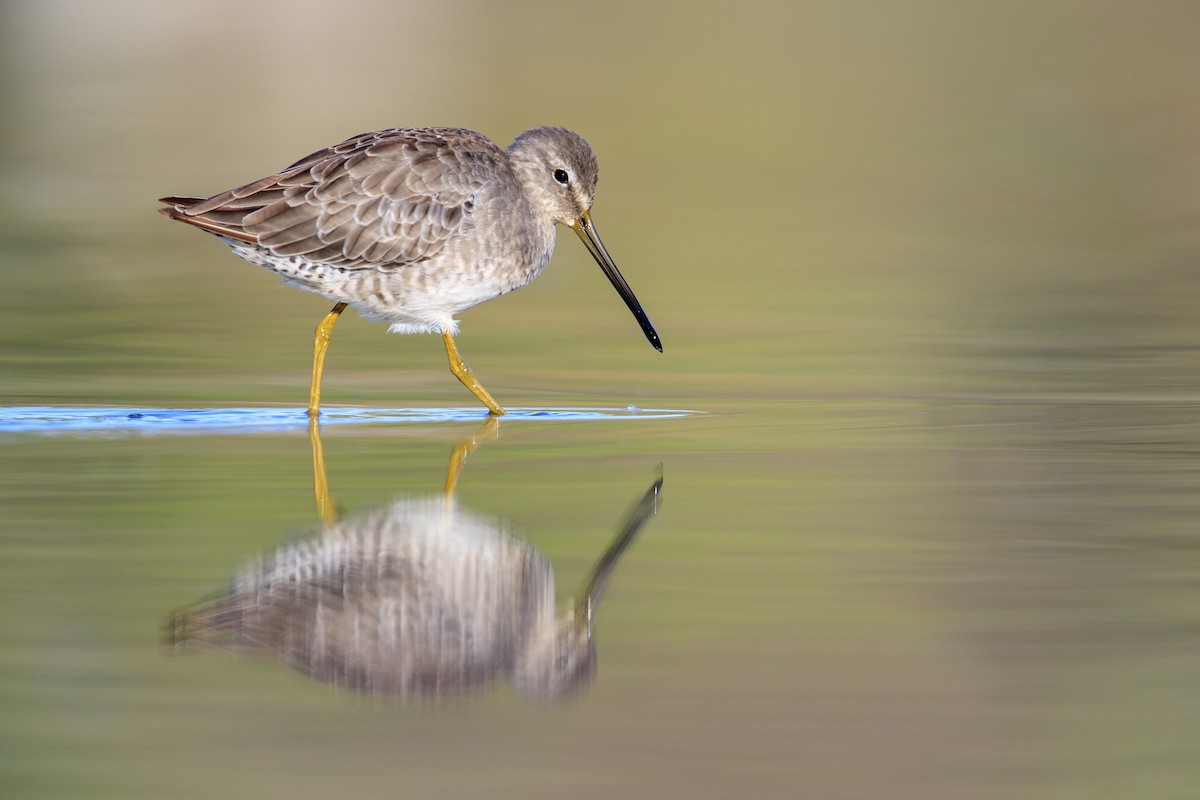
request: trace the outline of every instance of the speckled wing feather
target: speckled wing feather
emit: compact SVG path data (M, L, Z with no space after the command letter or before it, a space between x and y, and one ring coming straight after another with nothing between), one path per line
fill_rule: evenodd
M163 209L164 214L222 236L253 244L280 257L296 256L346 268L399 267L429 259L469 224L472 211L488 188L504 177L509 168L499 147L487 138L468 130L447 128L390 129L361 135L308 156L274 175L203 200L177 197L162 199L173 207Z

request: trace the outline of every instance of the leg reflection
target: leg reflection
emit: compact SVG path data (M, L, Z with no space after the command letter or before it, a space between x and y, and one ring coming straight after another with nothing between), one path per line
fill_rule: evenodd
M315 417L309 417L309 435L312 451L312 457L314 477L314 492L317 516L325 525L331 525L336 522L337 514L329 487L324 458L319 419Z
M314 480L314 495L317 517L324 524L331 525L337 522L338 513L329 485L318 418L313 417L309 419L308 431L311 445ZM469 456L485 441L496 441L500 436L499 417L489 416L483 427L473 435L458 442L451 451L443 491L447 503L453 500L461 473Z

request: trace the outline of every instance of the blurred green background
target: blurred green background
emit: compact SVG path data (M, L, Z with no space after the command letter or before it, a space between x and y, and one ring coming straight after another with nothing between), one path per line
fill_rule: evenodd
M596 226L663 337L665 353L653 352L593 262L568 231L548 270L526 289L464 313L460 347L483 382L507 406L687 407L706 415L642 423L514 424L475 455L461 486L464 503L519 522L569 587L611 535L611 526L663 461L665 509L627 558L600 625L600 676L592 692L568 707L519 707L505 694L441 711L399 709L335 695L283 670L213 658L167 659L157 641L167 612L223 585L241 559L272 548L311 519L309 443L303 435L54 438L6 435L0 442L0 793L13 797L552 797L1194 797L1200 786L1196 632L1200 334L1200 5L1188 2L457 3L453 2L10 2L0 14L0 403L198 407L305 403L313 327L329 304L237 259L217 242L154 214L157 196L213 193L275 171L302 155L365 130L407 125L469 126L504 144L533 124L567 125L589 139L601 160ZM469 406L435 337L401 337L347 315L330 349L323 399L332 405ZM352 510L440 487L447 451L474 426L330 430L325 442L335 494Z
M335 9L292 3L15 3L3 10L2 230L4 399L9 402L81 398L139 400L157 392L207 402L294 398L298 374L307 368L309 331L327 304L229 256L219 244L154 215L156 196L212 193L275 170L302 154L362 131L401 125L448 124L479 129L503 144L535 123L568 125L589 137L602 163L596 223L665 339L665 357L652 353L582 248L566 239L550 269L525 291L465 313L462 347L488 386L516 402L541 402L550 392L597 392L612 376L654 376L645 389L667 395L790 397L879 386L880 375L897 390L1037 389L1015 376L944 374L926 359L1010 344L1028 347L1051 372L1056 354L1076 348L1117 348L1117 370L1136 371L1145 347L1182 344L1199 296L1195 254L1200 246L1200 98L1195 91L1197 7L1189 3L976 3L634 4L348 3ZM420 386L422 401L455 395L433 338L399 340L357 320L341 326L331 361L330 403L356 390L383 401Z

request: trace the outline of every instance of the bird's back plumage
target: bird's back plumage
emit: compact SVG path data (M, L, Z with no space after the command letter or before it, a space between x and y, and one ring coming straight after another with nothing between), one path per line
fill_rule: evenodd
M170 217L234 241L254 245L281 259L296 256L309 261L350 269L399 267L431 259L470 224L470 216L481 202L513 202L511 170L502 151L493 141L468 130L449 128L389 129L360 135L303 158L278 173L205 199L174 197L162 198L169 206L161 211Z

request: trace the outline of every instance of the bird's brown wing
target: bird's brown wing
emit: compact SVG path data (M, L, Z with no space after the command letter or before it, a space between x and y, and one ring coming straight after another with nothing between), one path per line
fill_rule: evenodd
M167 197L161 213L224 237L253 244L282 257L295 255L343 267L399 267L430 258L463 228L484 191L504 179L509 168L502 150L487 138L463 129L395 129L364 134L312 154L274 175L206 199Z

